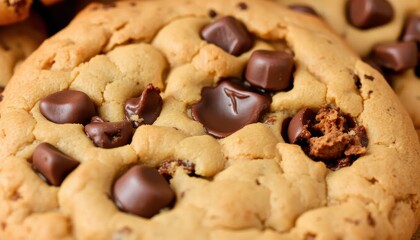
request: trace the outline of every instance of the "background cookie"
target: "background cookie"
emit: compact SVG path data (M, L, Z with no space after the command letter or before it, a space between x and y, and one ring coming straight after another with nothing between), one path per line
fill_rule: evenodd
M0 2L0 26L12 24L21 21L25 19L30 15L31 9L33 5L50 6L61 2L64 0L42 0L38 1L28 0L6 0ZM68 1L71 2L76 2L74 1Z
M0 4L0 25L5 25L20 21L28 17L32 3L32 0L7 0L5 1L1 1Z
M131 1L105 5L93 3L65 29L44 43L17 71L5 92L5 98L0 108L0 239L93 239L196 239L198 235L204 239L370 239L410 239L420 221L419 158L420 146L411 121L394 94L380 74L362 61L320 21L284 9L272 2L257 0L169 1ZM323 152L328 144L318 142L328 128L328 120L334 123L332 133L350 141ZM340 166L330 166L338 159L322 155L337 151L341 158L343 151L334 148L344 146L351 156ZM282 74L281 84L276 84L271 74L264 75L262 83L253 77L263 75L265 65L261 61ZM231 32L229 41L216 37L223 31ZM140 206L131 202L134 197L145 196ZM243 124L243 128L231 130L232 122ZM227 120L218 122L208 121L213 116ZM140 184L143 188L131 188L130 183ZM364 151L359 155L351 154L356 150ZM247 78L248 85L238 79ZM282 65L273 60L280 57Z
M0 76L0 87L4 88L16 69L20 64L24 60L36 49L47 36L47 31L41 18L38 16L33 15L31 18L23 22L7 26L0 27L0 65L1 69Z

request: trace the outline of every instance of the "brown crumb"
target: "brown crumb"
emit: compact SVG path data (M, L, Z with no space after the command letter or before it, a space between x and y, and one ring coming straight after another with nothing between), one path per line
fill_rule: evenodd
M169 160L162 162L158 170L161 175L171 178L179 167L182 167L185 172L189 175L196 173L195 172L195 164L185 160L181 160L177 159L179 160Z
M358 157L365 154L367 150L366 148L368 141L366 133L366 129L362 126L357 125L355 120L349 115L342 113L339 108L325 107L319 110L316 115L314 120L303 126L300 145L301 145L303 149L312 159L325 162L329 169L336 170L351 165Z

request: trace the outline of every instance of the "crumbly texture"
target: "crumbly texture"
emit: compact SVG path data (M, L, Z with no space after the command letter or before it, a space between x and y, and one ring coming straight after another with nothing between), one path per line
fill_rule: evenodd
M8 26L0 27L0 87L5 87L15 71L24 60L38 47L47 36L45 27L41 19L36 16L32 16L31 18L23 22Z
M4 0L0 1L0 26L2 25L6 25L20 21L24 20L28 17L30 12L30 8L32 4L32 0Z
M255 0L216 0L212 1L190 0L121 1L113 5L92 4L64 30L45 42L19 69L5 91L0 111L0 239L292 239L410 239L420 222L420 145L411 120L382 76L362 61L320 21L288 11L271 1ZM288 49L293 51L296 67L292 90L274 94L270 114L263 123L250 124L226 138L216 139L206 134L202 125L190 118L189 107L200 100L202 87L214 84L224 77L240 76L251 52L257 49ZM97 104L100 117L112 121L124 120L123 104L129 98L138 96L149 83L162 89L163 109L155 124L139 126L130 145L106 150L95 147L79 124L56 124L45 119L38 109L40 98L64 89L84 91ZM336 171L329 171L324 163L313 161L296 145L286 143L281 136L282 122L304 107L317 109L332 103L366 127L369 142L367 152L350 166ZM150 219L145 219L119 211L109 196L116 177L134 163L157 167L171 159L188 160L194 167L194 177L180 167L169 181L177 196L175 205ZM240 20L257 38L254 48L237 58L200 39L200 30L212 21L209 15L231 15ZM29 162L34 149L40 142L47 142L81 163L64 181L60 187L49 186L34 173ZM360 80L355 84L355 75Z
M420 1L406 0L387 0L392 6L394 10L394 17L392 21L382 26L365 30L358 29L350 25L347 21L345 11L347 0L276 0L283 5L302 4L313 7L317 12L337 33L343 37L356 52L362 56L367 56L374 46L380 43L392 42L398 40L401 34L405 22L408 17L415 14L420 15ZM420 77L415 75L414 70L411 69L402 74L395 74L389 77L392 86L410 115L420 138L420 107Z

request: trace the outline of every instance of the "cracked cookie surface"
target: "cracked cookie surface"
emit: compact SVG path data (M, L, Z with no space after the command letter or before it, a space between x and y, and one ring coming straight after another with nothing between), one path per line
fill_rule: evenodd
M247 1L225 0L205 1L194 0L124 1L109 5L92 4L65 29L44 43L19 69L5 91L0 110L0 239L296 239L409 239L420 222L420 146L409 117L381 75L362 61L320 21L305 19L271 1L251 0ZM323 162L311 159L299 145L287 143L282 134L283 123L303 108L320 109L326 106L337 107L364 126L369 140L365 152L350 166L332 172ZM277 91L269 91L251 86L221 85L230 79L241 79L252 53L258 50L286 53L293 57L294 67L290 87ZM204 89L218 90L217 86L225 86L220 93L228 104L214 106L218 113L228 105L229 122L245 105L247 110L258 109L259 104L242 105L256 95L269 97L269 108L260 109L242 128L231 130L224 136L212 135L206 122L194 120L191 109L204 99ZM212 44L202 38L201 30L225 16L237 19L219 27L237 37L239 25L251 34L253 43L229 55L230 48L222 48L218 38ZM96 141L88 125L94 123L100 140L122 139L126 133L114 125L123 121L131 121L135 130L124 144L105 148ZM74 120L70 113L62 124L53 109L71 113L81 105L77 98L95 106L82 120ZM143 214L124 194L131 194L161 203L152 213ZM162 102L160 113L146 124L142 115L150 102L157 102L159 89ZM34 156L43 142L52 146L41 152L46 158ZM78 94L56 99L50 97L67 90ZM166 189L164 196L153 195L157 184ZM67 159L67 167L54 170L59 159ZM133 185L143 186L147 193L128 191ZM104 124L112 124L112 133L108 135ZM49 111L40 111L41 104L46 103ZM158 89L148 97L147 89ZM160 179L155 185L149 182L154 178ZM132 110L127 118L126 105ZM268 61L271 55L259 58ZM158 168L165 178L159 178ZM271 83L270 74L264 78Z

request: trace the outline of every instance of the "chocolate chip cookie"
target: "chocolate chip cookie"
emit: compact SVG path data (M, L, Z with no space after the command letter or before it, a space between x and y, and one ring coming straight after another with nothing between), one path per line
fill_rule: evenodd
M47 36L46 30L43 22L40 17L34 15L27 20L13 25L0 27L0 87L4 88L16 69L21 63L24 60L36 49Z
M23 63L6 89L0 111L0 239L301 239L410 239L420 221L420 144L409 117L381 74L365 63L319 20L299 15L272 1L256 0L239 1L235 0L159 0L155 1L123 1L112 4L91 4L65 29L47 41Z
M5 1L0 1L0 26L9 24L17 22L25 19L29 16L30 10L32 4L32 0L3 0Z
M420 1L401 0L343 0L335 1L323 0L319 1L301 0L277 0L295 11L323 19L349 43L362 57L385 75L409 113L419 134L420 132L420 111L419 107L420 101L420 53L420 20Z

